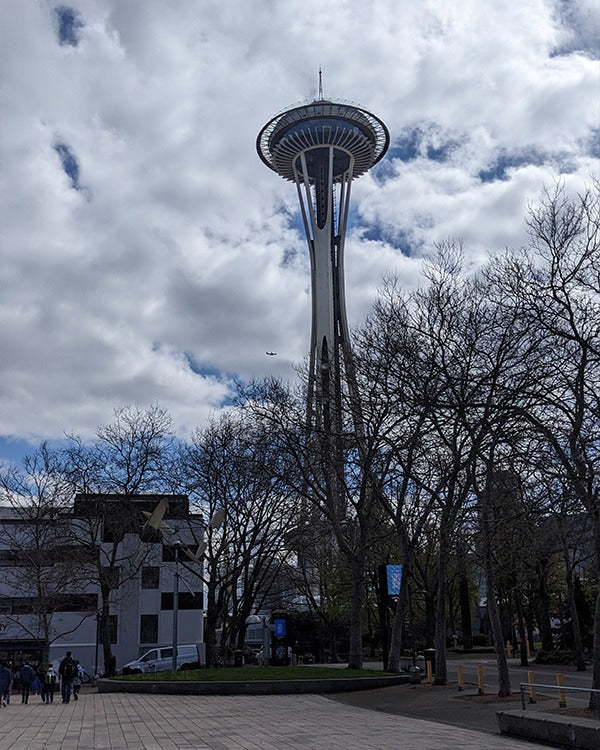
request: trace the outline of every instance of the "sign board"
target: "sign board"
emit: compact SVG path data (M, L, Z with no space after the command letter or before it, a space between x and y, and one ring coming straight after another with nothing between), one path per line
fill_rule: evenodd
M386 570L387 592L389 596L399 596L402 578L402 564L389 564L385 566Z
M286 633L286 619L274 619L274 633L275 637L279 637L281 638L285 637Z

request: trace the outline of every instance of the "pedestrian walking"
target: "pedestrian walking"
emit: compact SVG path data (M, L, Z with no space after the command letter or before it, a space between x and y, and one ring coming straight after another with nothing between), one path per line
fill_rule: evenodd
M80 687L83 681L84 671L82 667L76 659L75 663L77 667L77 675L72 684L73 694L74 700L78 700Z
M35 674L34 679L31 686L31 692L33 692L40 695L42 702L45 702L45 692L44 671L42 663L38 663L35 669Z
M65 656L59 666L59 672L61 683L62 703L69 703L70 701L71 694L73 683L77 676L77 666L71 651L67 651Z
M30 690L35 676L35 672L32 666L26 661L21 667L19 673L19 677L21 688L22 703L27 704L29 699Z
M58 682L58 676L52 665L49 665L44 675L44 699L45 703L53 703L56 686Z
M3 707L7 706L10 701L10 695L13 679L12 671L5 660L0 663L0 706Z

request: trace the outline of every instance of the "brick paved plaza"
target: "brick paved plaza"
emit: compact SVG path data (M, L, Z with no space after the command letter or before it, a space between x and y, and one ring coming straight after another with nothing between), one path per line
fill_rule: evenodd
M348 706L317 695L278 696L204 697L84 693L78 702L43 704L35 697L25 706L16 695L8 708L0 708L0 750L349 750L480 750L484 748L503 750L519 748L541 750L541 745L470 730Z

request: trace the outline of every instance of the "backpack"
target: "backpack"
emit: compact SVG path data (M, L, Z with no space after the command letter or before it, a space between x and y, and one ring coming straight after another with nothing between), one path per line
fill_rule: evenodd
M77 668L75 662L72 660L67 660L63 667L63 676L66 680L71 681L76 677L77 673Z
M45 682L49 685L54 685L56 682L56 675L54 671L53 670L49 670L46 675Z

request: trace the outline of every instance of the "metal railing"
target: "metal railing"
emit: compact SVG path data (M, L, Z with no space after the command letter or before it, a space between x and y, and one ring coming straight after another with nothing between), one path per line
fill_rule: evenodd
M526 702L535 703L535 689L539 688L558 691L559 695L559 707L566 707L566 700L564 696L565 692L578 692L596 695L595 701L599 720L600 720L600 689L567 686L562 684L551 685L547 684L533 683L525 682L527 683L520 683L520 693L522 710L526 710ZM529 700L524 699L527 692Z

